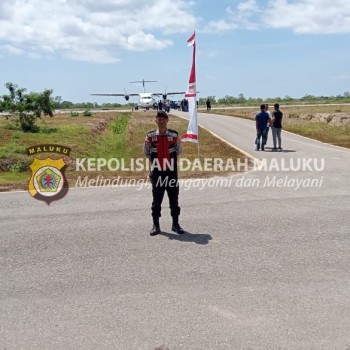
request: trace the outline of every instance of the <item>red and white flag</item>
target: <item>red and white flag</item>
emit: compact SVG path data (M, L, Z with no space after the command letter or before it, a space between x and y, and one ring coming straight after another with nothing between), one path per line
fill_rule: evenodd
M194 32L193 35L187 40L188 46L193 46L193 57L191 70L190 74L189 83L185 96L188 101L189 123L186 135L182 135L182 142L193 142L198 143L198 125L197 114L196 91L196 78L195 61L196 47L195 36Z
M193 46L195 43L195 33L187 40L188 46Z

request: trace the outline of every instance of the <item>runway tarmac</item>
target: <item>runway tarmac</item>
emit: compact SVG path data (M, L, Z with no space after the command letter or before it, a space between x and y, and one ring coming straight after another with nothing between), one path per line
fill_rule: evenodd
M189 232L181 237L170 231L171 221L166 199L161 220L162 235L149 237L151 190L124 187L84 189L71 189L65 198L50 205L35 200L26 192L0 193L0 227L1 261L0 310L0 349L66 350L70 349L153 350L162 345L170 350L293 349L336 349L345 350L350 348L350 151L283 132L283 152L254 152L254 122L226 116L199 113L199 123L242 150L263 161L261 170L253 171L231 177L227 186L215 185L214 181L203 188L193 186L180 189L181 225Z

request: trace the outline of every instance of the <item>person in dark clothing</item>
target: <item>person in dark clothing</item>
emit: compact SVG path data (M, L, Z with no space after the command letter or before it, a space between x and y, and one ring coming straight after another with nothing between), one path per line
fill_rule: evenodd
M159 220L161 216L161 205L166 190L169 200L170 210L172 218L172 231L181 234L186 233L179 224L180 208L178 204L179 188L177 165L177 157L181 152L182 146L177 131L167 128L168 116L165 111L158 111L156 118L157 129L147 133L144 146L144 153L151 162L152 166L150 177L152 185L152 194L153 198L152 205L153 228L149 231L151 236L155 236L161 232Z
M268 111L269 107L267 103L265 103L265 111L269 116L271 121L271 114L269 110ZM266 144L268 140L268 136L270 127L270 123L267 123L266 136Z
M256 150L260 151L260 143L261 145L261 150L264 151L265 149L267 131L267 125L271 120L270 116L269 115L265 110L266 109L266 105L265 104L261 104L260 108L260 112L256 115L256 130L257 134L256 141Z
M159 100L158 105L158 109L159 111L163 109L163 104L161 100Z
M278 150L282 150L281 143L281 138L282 122L283 114L279 109L279 104L275 102L274 106L274 110L272 114L272 126L273 146L273 151L277 151L277 138L278 140Z
M211 103L209 97L206 101L207 112L208 111L212 110L211 109Z
M189 105L188 104L188 100L186 99L184 99L184 112L188 112Z

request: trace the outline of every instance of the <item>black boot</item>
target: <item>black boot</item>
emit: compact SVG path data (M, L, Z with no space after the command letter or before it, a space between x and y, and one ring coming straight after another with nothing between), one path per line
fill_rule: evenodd
M150 235L153 236L158 235L161 231L160 229L159 218L153 218L153 226L151 230L150 231Z
M159 226L153 225L152 229L150 231L150 235L153 236L158 235L161 231Z
M184 229L180 226L178 221L178 217L173 217L172 231L176 232L178 234L183 234L185 233Z

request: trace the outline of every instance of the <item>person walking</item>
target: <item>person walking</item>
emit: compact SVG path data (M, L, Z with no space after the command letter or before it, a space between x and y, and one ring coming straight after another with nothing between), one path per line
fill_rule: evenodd
M256 122L256 130L257 134L256 141L256 150L259 151L260 149L260 144L261 146L261 150L264 151L265 149L266 141L267 129L267 125L271 120L270 116L269 115L266 111L266 106L265 104L261 104L260 108L260 112L258 113L257 114L255 118Z
M210 111L211 109L211 102L209 98L207 98L206 103L207 111Z
M272 130L273 142L273 151L277 151L277 139L278 141L278 150L282 150L281 136L282 124L283 113L280 111L278 102L277 104L276 102L274 105L274 110L272 114L272 122L271 120L272 125L271 130Z
M151 210L152 210L153 226L150 232L150 236L155 236L161 232L159 220L161 216L161 207L165 191L166 191L169 199L170 210L172 218L172 230L178 234L184 234L185 232L179 223L180 208L178 204L179 191L179 187L177 167L177 156L181 153L182 147L177 131L166 128L169 120L166 111L158 111L156 118L156 123L158 128L147 133L144 146L144 152L146 156L151 162L152 166L152 170L150 174L150 178L152 185L152 196L153 198Z

